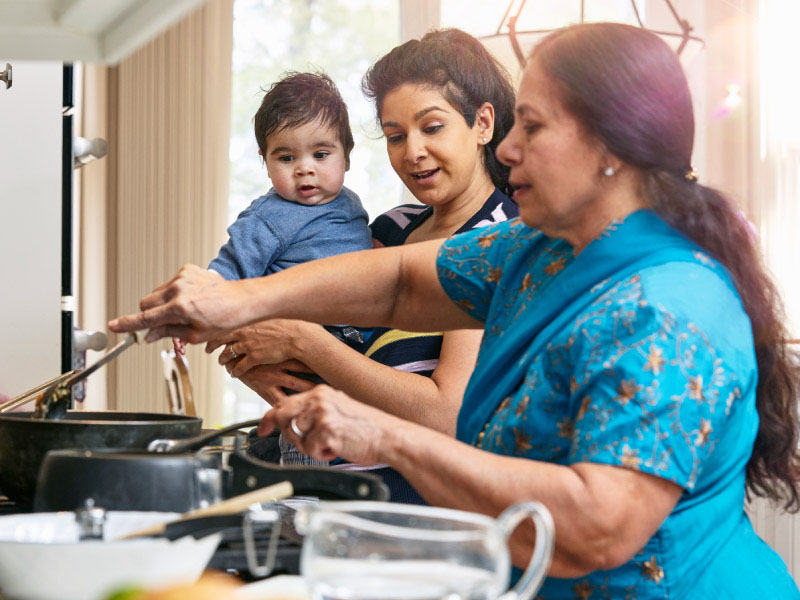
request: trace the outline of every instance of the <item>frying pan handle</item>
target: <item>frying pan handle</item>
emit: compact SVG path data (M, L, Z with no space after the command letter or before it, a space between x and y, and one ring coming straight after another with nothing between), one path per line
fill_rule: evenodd
M260 419L255 419L234 424L221 429L208 432L192 438L180 439L157 439L150 442L147 449L151 452L162 453L175 453L190 452L198 450L220 436L237 430L242 428L258 426Z
M315 496L325 499L348 499L385 501L389 499L389 490L379 477L372 474L356 471L348 471L327 467L291 466L281 466L256 459L237 450L229 458L229 466L232 472L231 483L229 495L238 495L268 485L283 481L287 481L292 484L296 496Z

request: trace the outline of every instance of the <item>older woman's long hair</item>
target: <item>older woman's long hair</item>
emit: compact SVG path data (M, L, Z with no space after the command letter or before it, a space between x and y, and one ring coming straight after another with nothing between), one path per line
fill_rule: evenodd
M765 268L754 235L740 213L719 191L699 184L690 178L694 123L689 87L677 57L658 36L641 28L613 23L578 24L551 34L535 48L532 57L557 86L567 109L615 156L642 172L642 191L652 208L665 220L719 260L732 275L751 323L758 367L757 406L760 422L753 450L746 469L748 492L780 501L793 511L800 509L800 457L798 453L798 365L785 342L788 337L781 298Z

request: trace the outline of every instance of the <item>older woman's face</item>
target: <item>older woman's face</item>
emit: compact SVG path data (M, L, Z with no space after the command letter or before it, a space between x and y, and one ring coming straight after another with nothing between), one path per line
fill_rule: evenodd
M578 121L563 106L552 84L534 60L525 70L517 97L514 126L500 145L497 153L500 160L511 168L510 182L515 188L513 198L519 206L521 219L528 225L537 228L554 237L570 237L564 233L578 228L595 207L598 197L604 155L601 145L590 137Z
M414 196L425 205L434 206L446 204L464 194L478 180L487 176L480 157L481 147L479 141L481 135L478 120L471 129L459 111L448 102L440 92L430 87L407 83L387 94L384 99L380 115L382 128L387 141L387 151L393 168Z

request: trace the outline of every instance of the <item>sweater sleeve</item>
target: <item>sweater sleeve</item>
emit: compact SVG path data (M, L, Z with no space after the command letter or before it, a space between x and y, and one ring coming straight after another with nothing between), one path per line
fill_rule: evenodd
M228 229L229 239L222 247L217 257L211 261L208 268L217 272L226 279L231 280L259 277L264 275L269 267L284 250L284 242L264 217L251 207L241 213L234 223Z

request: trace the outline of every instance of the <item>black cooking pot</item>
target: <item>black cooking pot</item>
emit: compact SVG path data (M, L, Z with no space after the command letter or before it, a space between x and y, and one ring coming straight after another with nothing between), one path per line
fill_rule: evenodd
M182 415L116 412L94 412L70 411L63 420L33 420L30 412L20 412L0 414L0 491L19 504L30 505L33 499L39 470L47 451L63 449L89 450L108 448L145 449L150 441L159 438L179 439L198 435L201 431L201 419Z

